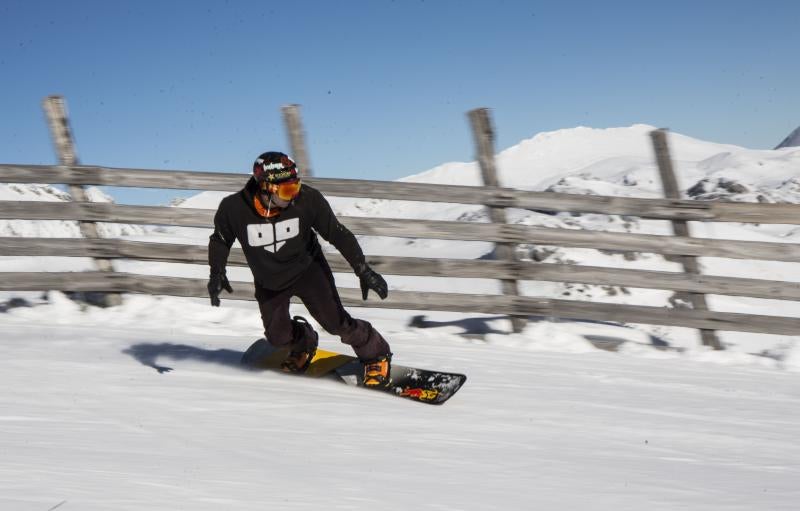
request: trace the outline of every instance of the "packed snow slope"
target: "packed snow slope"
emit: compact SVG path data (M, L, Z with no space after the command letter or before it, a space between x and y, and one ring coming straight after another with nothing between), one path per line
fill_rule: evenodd
M243 370L237 360L262 331L256 304L224 300L221 308L211 308L206 300L126 295L121 306L103 310L79 305L60 293L0 293L0 509L19 510L417 509L724 510L795 510L800 502L800 460L800 350L797 337L722 333L727 351L714 353L699 346L696 332L689 329L531 318L524 332L510 335L507 319L483 315L353 308L350 312L371 322L390 340L397 363L466 373L470 379L455 397L439 408L325 381ZM498 154L502 183L518 188L643 197L661 196L646 125L600 130L580 128L538 135ZM675 162L686 197L800 203L800 149L757 151L670 135ZM333 198L339 214L489 221L484 210L477 205L448 205ZM518 255L541 264L560 262L680 271L676 264L646 253L632 256L556 247L521 246ZM555 227L667 234L668 223L602 215L553 215L513 209L511 222ZM668 292L525 281L525 294L675 307ZM432 257L479 258L492 251L489 243L361 238L367 254L409 254ZM797 264L701 258L704 272L799 281ZM800 235L797 227L726 224L691 225L697 236L795 242ZM204 245L209 230L111 225L105 236ZM388 277L390 288L497 293L500 286L492 280ZM93 268L88 258L0 258L1 271L79 271ZM0 221L1 236L79 237L76 223ZM793 302L711 297L714 309L797 316L800 312ZM431 183L479 184L476 163L450 163L407 179ZM116 269L144 274L207 277L203 266L119 261ZM0 185L0 200L66 200L64 193L51 186ZM178 206L214 208L225 193L201 193ZM251 286L248 270L231 268L234 287ZM323 332L321 347L345 352L348 348ZM352 275L336 275L340 285L357 285ZM299 305L291 313L308 315Z
M237 361L258 330L255 308L229 302L213 310L204 301L130 296L115 310L82 309L55 292L48 302L10 309L2 317L3 341L0 345L0 509L31 511L53 509L107 510L408 509L483 510L487 509L654 510L795 510L800 496L800 445L796 437L800 416L800 374L774 365L774 360L697 351L690 355L662 352L636 342L616 353L597 350L583 337L593 332L613 336L613 332L535 320L521 335L488 334L483 341L457 335L461 328L481 319L437 314L434 319L452 324L432 329L409 329L400 313L363 309L353 310L370 321L391 340L396 360L406 364L468 373L470 379L455 397L438 408L332 382L242 370ZM505 320L487 318L487 329L506 330ZM323 336L323 348L346 349L328 336Z

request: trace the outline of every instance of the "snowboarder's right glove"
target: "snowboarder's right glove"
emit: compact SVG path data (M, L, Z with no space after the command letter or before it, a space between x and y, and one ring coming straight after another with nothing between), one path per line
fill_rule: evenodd
M211 273L208 284L207 286L212 306L219 307L220 303L219 295L223 289L232 294L233 290L224 272L222 273Z
M359 278L362 292L362 299L366 301L369 289L374 291L383 301L388 295L388 287L386 282L382 276L373 270L365 262L358 265L356 274Z

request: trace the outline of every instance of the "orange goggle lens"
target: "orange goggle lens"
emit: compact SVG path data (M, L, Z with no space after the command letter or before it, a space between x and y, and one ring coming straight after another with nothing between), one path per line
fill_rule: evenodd
M267 188L270 193L273 193L283 200L292 200L299 194L301 187L301 182L298 178L297 180L284 182L275 184L268 184Z

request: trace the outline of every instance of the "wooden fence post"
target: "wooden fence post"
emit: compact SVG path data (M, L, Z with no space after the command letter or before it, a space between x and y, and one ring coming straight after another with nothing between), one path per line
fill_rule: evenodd
M311 177L313 176L308 153L305 142L305 134L303 129L299 110L301 105L295 104L291 104L282 107L282 111L285 125L289 139L291 152L298 166L298 172L301 177Z
M495 161L494 133L488 108L478 108L468 112L478 153L478 158L483 180L486 186L500 187ZM514 243L496 243L495 254L498 260L515 261ZM505 211L503 207L488 206L491 223L505 224L507 220ZM503 279L502 284L503 294L511 296L519 296L518 281L510 279ZM527 320L527 316L511 316L512 328L515 333L521 332L525 327Z
M62 96L52 95L44 99L42 105L48 120L49 127L60 165L68 167L78 165L78 159L72 134L69 124L65 100ZM120 294L105 294L93 295L84 292L81 298L90 303L106 307L120 305L122 302ZM100 237L95 223L79 221L79 225L82 235L86 238L95 239ZM88 197L82 185L69 185L69 193L76 202L89 202ZM106 259L96 258L95 263L98 270L105 272L113 272L114 270L110 260Z
M679 185L673 167L666 136L667 129L652 130L650 134L653 144L660 176L666 198L677 199L681 198ZM700 329L702 344L717 350L723 349L715 330ZM700 271L697 259L693 256L680 256L679 259L686 273L692 275L699 275ZM705 295L700 293L686 293L694 310L707 311L708 307ZM688 222L684 220L672 220L673 232L676 236L691 237Z

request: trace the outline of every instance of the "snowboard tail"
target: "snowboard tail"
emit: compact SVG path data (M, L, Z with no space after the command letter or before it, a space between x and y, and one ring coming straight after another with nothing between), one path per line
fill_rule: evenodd
M377 388L369 387L370 390L375 390L420 402L430 404L442 404L455 394L466 381L466 376L461 374L427 370L393 364L391 368L391 382L388 386ZM365 387L363 381L363 364L355 357L325 350L318 349L309 366L302 376L316 378L333 378L350 385ZM277 349L262 338L251 345L242 357L242 364L257 369L276 370L281 372L280 365L288 354L288 348Z

